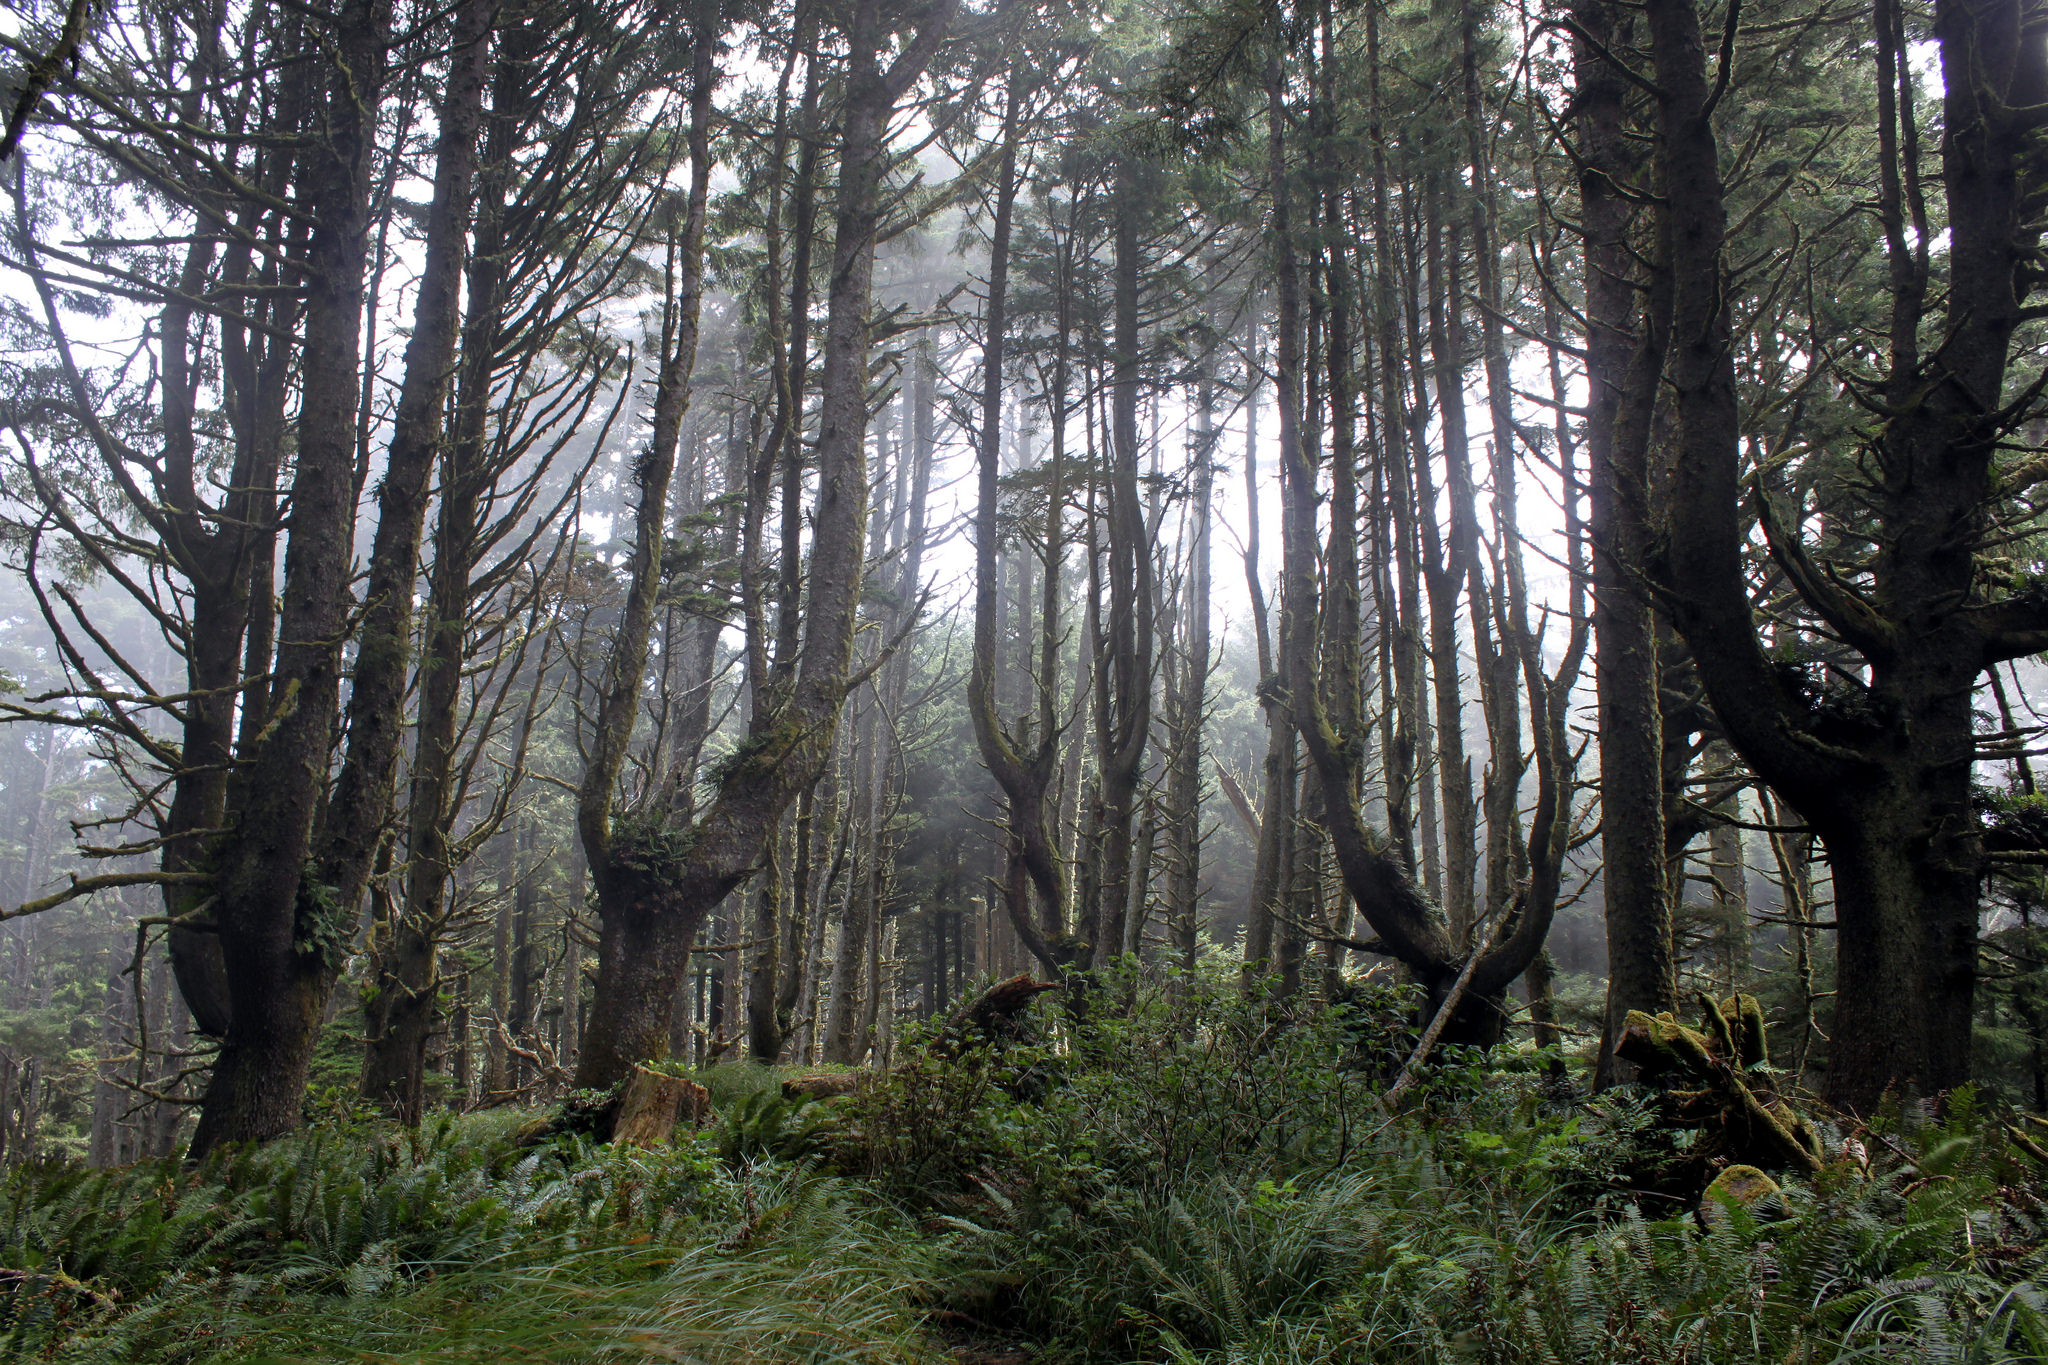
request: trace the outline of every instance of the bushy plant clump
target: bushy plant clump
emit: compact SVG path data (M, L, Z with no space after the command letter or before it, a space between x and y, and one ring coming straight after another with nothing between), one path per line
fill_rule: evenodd
M1399 987L1361 987L1335 1008L1280 1003L1220 968L1192 979L1109 979L1042 1003L1026 1036L969 1046L908 1033L892 1070L825 1102L784 1097L775 1070L730 1064L704 1074L717 1117L664 1152L612 1151L571 1130L536 1143L526 1113L443 1118L418 1131L346 1120L188 1169L169 1162L95 1174L65 1165L23 1169L0 1189L0 1341L12 1358L81 1361L1014 1361L1082 1365L1351 1362L1650 1363L2048 1360L2043 1170L1970 1094L1952 1096L1939 1121L1904 1112L1850 1132L1822 1127L1828 1165L1746 1205L1672 1194L1669 1171L1701 1165L1646 1091L1589 1096L1555 1076L1552 1056L1507 1050L1440 1056L1413 1107L1390 1116L1379 1098L1412 1042L1410 1001Z

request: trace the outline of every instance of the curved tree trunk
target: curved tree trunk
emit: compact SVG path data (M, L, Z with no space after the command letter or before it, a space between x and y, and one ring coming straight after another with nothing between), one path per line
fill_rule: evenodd
M2041 220L2026 209L2048 178L2039 138L2048 117L2048 57L2039 38L2048 9L2035 0L1988 4L1941 0L1934 15L1944 77L1943 179L1950 244L1936 362L1921 360L1929 272L1903 29L1895 5L1874 6L1880 97L1879 215L1887 238L1892 318L1887 371L1867 452L1877 551L1848 575L1820 562L1765 495L1744 497L1742 432L1723 245L1727 224L1704 36L1693 0L1650 0L1644 10L1653 47L1660 200L1655 293L1672 344L1662 373L1676 409L1675 505L1665 557L1651 565L1733 746L1819 830L1835 870L1841 948L1829 1100L1865 1112L1894 1087L1935 1093L1967 1077L1982 853L1968 789L1974 749L1969 712L1982 669L2048 643L2048 612L2028 596L1998 596L1981 567L1994 499L1991 462L2000 437L2021 417L2002 412L2023 306L2036 278L2013 267L2040 244ZM1837 721L1764 653L1748 595L1745 503L1756 505L1771 554L1806 605L1868 663L1867 682L1852 684L1854 722Z
M1364 720L1357 688L1330 695L1317 684L1320 653L1359 647L1356 638L1320 638L1325 620L1345 621L1344 613L1318 607L1317 469L1300 433L1305 351L1285 144L1288 121L1281 53L1276 46L1267 64L1268 168L1275 189L1273 228L1277 306L1277 378L1283 506L1283 657L1287 673L1285 701L1321 788L1322 818L1347 889L1378 937L1380 949L1407 965L1427 990L1432 1013L1462 977L1467 986L1445 1022L1444 1038L1482 1042L1499 1036L1505 1017L1499 999L1541 949L1555 910L1570 784L1559 765L1546 761L1530 843L1552 855L1532 862L1532 883L1503 922L1489 931L1486 948L1471 962L1452 936L1452 928L1419 888L1387 839L1368 826L1357 797ZM1569 697L1571 672L1544 684L1533 645L1522 649L1524 676L1544 700ZM1537 708L1538 734L1551 741L1565 733L1562 702ZM1553 742L1539 742L1539 759L1558 748Z

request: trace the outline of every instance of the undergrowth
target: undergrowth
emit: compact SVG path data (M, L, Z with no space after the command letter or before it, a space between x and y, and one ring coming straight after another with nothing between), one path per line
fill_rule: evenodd
M916 1334L933 1277L918 1239L895 1211L800 1163L721 1163L710 1133L663 1154L610 1149L575 1135L526 1151L513 1140L519 1114L443 1117L417 1134L389 1127L335 1126L263 1148L238 1150L184 1171L173 1161L91 1174L74 1168L24 1168L0 1191L1 1341L14 1359L193 1362L244 1360L580 1361L668 1359L713 1362L892 1362L924 1359Z
M1688 1140L1659 1127L1649 1096L1620 1091L1592 1098L1555 1079L1547 1056L1467 1052L1444 1057L1414 1110L1389 1120L1376 1100L1407 1044L1400 992L1360 992L1340 1010L1281 1007L1217 977L1104 986L1082 1013L1000 1052L898 1046L898 1067L838 1101L795 1103L766 1068L724 1065L705 1075L717 1117L659 1154L612 1150L573 1130L534 1146L519 1112L442 1117L419 1130L337 1121L261 1149L101 1173L57 1165L18 1169L0 1189L0 1344L9 1359L66 1361L889 1362L1025 1358L1051 1365L1268 1365L1353 1361L1557 1365L1902 1360L1967 1364L2048 1359L2048 1261L2041 1173L1969 1093L1952 1096L1940 1121L1895 1116L1862 1130L1827 1130L1831 1165L1749 1206L1698 1205L1644 1180Z

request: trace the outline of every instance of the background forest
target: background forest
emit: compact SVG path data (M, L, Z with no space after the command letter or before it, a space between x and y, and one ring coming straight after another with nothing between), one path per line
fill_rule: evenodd
M0 1338L24 1358L1106 1361L2038 1359L2048 1355L2048 801L2033 767L2048 735L2048 363L2048 5L2039 0L1282 0L1074 5L974 0L36 1L0 14L0 554Z

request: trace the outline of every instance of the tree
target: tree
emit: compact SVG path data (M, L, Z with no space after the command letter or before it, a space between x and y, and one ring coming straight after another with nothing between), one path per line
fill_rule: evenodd
M1728 87L1736 30L1730 23L1711 79L1699 11L1688 0L1658 0L1646 7L1656 108L1657 229L1649 335L1674 424L1674 515L1648 563L1734 747L1820 834L1835 872L1840 977L1826 1089L1835 1104L1866 1112L1892 1087L1941 1092L1968 1078L1983 849L1971 797L1973 690L1985 668L2048 644L2040 602L1992 568L1996 536L2037 476L2028 460L2007 454L2019 427L2036 416L2037 384L2013 385L2041 228L2032 206L2048 174L2039 132L2048 108L2047 10L2029 1L1936 4L1934 29L1943 75L1939 200L1924 192L1913 83L1900 10L1884 2L1871 9L1880 106L1877 211L1886 244L1888 331L1867 378L1839 360L1830 372L1865 404L1869 423L1852 440L1862 465L1851 481L1869 522L1820 547L1802 536L1798 511L1779 507L1766 469L1745 474L1745 430L1736 387L1726 244L1726 197L1714 117ZM1757 629L1744 554L1744 504L1755 505L1771 556L1814 618L1853 651L1850 664L1817 676L1767 651ZM1937 290L1931 253L1936 228L1948 232L1944 290Z
M1636 19L1617 7L1599 3L1573 10L1580 212L1583 236L1588 402L1586 437L1591 475L1594 607L1600 733L1602 873L1608 947L1608 986L1597 1075L1606 1084L1627 1069L1613 1054L1628 1010L1659 1013L1678 1006L1666 870L1658 664L1651 605L1634 573L1650 534L1648 447L1655 385L1641 370L1635 253L1629 237L1636 213L1629 195L1640 160L1627 133L1628 75L1615 52L1629 45Z
M636 471L639 495L626 615L615 636L592 756L579 798L579 826L598 897L601 922L597 992L576 1075L581 1087L610 1086L639 1062L666 1054L671 1013L701 921L716 904L751 876L784 810L828 762L849 678L863 575L867 512L867 380L874 245L883 214L883 177L892 157L886 139L889 116L932 59L946 35L957 0L940 0L886 68L879 59L890 30L879 0L857 0L846 25L848 64L839 146L839 182L820 394L818 473L801 644L763 670L756 650L753 707L745 739L718 775L718 794L687 826L674 823L663 803L614 822L614 795L636 714L660 564L658 549L701 300L703 219L710 172L708 148L715 19L705 12L695 20L698 49L692 84L690 204L675 249L683 273L664 347L652 443Z
M490 107L481 117L483 143L467 252L458 350L452 352L453 423L434 440L439 477L416 688L417 712L405 813L403 892L392 914L372 922L368 943L374 961L365 1008L364 1093L401 1118L422 1114L426 1056L442 989L436 957L448 931L450 878L504 814L497 809L467 833L458 833L470 787L464 755L497 739L497 727L464 725L464 705L485 691L473 675L494 641L503 645L502 683L517 681L536 639L508 627L539 602L558 600L563 591L554 567L561 541L538 567L531 561L581 487L580 472L563 480L547 513L526 524L558 463L600 405L614 364L603 337L584 338L573 350L561 343L580 310L617 289L630 254L625 248L654 201L643 183L667 164L660 135L644 124L641 102L665 75L658 48L618 39L636 13L623 4L500 16L488 72ZM545 664L525 677L532 702L545 690ZM591 449L598 450L619 408L616 399ZM567 89L576 94L559 113L550 98Z

